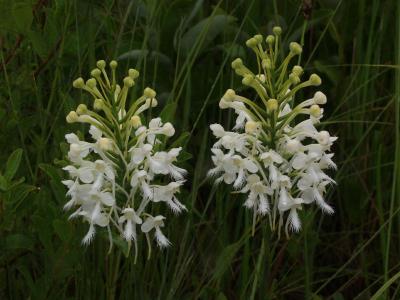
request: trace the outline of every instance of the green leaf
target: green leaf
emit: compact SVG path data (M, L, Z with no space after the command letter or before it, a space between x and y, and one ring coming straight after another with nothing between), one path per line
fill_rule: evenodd
M72 236L71 232L71 228L69 223L63 220L58 219L53 221L53 227L55 231L62 241L66 242L70 240Z
M173 120L177 106L177 102L176 101L172 101L166 105L165 106L160 114L161 119L165 122L169 121L173 121Z
M114 244L121 250L125 257L128 257L129 255L130 249L127 242L124 240L119 236L113 235L112 238ZM108 241L108 236L107 239Z
M15 250L15 249L32 250L33 248L33 243L32 239L25 235L21 234L12 234L14 235L7 236L6 239L6 249Z
M146 58L150 61L156 61L168 67L172 67L172 62L170 58L166 55L158 51L152 50L154 51L150 51L146 49L134 49L136 50L131 50L122 54L118 56L117 60L121 60L132 59L136 61L139 61L145 58Z
M28 34L28 37L32 44L33 48L38 55L43 59L48 55L48 41L45 37L41 32L31 30Z
M23 151L21 150L23 149L17 149L10 155L7 161L5 173L4 175L7 180L10 181L11 181L15 174L16 173L21 161Z
M59 169L58 169L53 166L49 164L47 164L41 163L43 164L39 164L40 169L41 169L52 179L59 182L61 181L61 178L59 174Z
M227 15L215 15L206 18L201 21L186 32L183 36L181 42L181 48L183 53L187 55L192 50L195 45L198 47L199 39L204 38L200 46L203 49L210 45L212 41L232 23L236 20L234 17Z
M8 190L8 185L9 185L7 180L4 176L0 174L0 190L4 192Z
M181 146L185 146L188 141L190 137L190 133L186 131L185 131L177 138L171 146L171 148L175 148Z
M399 280L400 276L400 272L399 272L394 275L378 289L378 291L369 299L373 300L377 300L380 299L380 298L391 285L398 280Z
M12 13L14 20L16 28L20 33L25 33L29 30L33 20L32 5L30 1L15 1L12 5Z
M223 292L220 292L217 297L216 300L228 300L228 299Z
M235 243L234 243L224 248L220 255L218 257L216 263L215 272L214 270L213 279L215 280L221 278L230 266L237 252L240 248L242 243L240 241Z
M25 181L25 177L22 177L16 180L12 181L8 187L9 190L14 189L12 188L18 187L18 189L20 185Z

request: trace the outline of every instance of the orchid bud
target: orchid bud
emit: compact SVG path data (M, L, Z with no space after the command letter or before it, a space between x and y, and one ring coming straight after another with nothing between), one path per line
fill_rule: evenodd
M302 53L302 48L299 44L295 42L291 42L289 45L290 51L293 55L298 55Z
M76 88L83 88L85 85L83 78L80 77L78 78L77 79L73 81L73 87Z
M316 74L312 74L309 79L310 84L314 86L318 86L321 85L322 82L320 77Z
M79 118L78 114L74 111L72 111L67 115L66 119L67 123L72 123L77 122L78 118Z
M315 104L310 107L310 115L311 115L316 118L319 118L321 115L321 108L319 107L320 106Z
M105 69L106 63L104 60L98 60L96 64L99 69L101 70Z
M267 102L267 107L268 111L274 111L278 109L278 101L275 99L269 99Z
M132 116L130 120L132 127L136 129L137 128L142 125L140 117L136 115L135 115L133 116Z
M88 110L86 105L84 104L79 104L76 110L76 113L79 115L86 114Z
M314 95L313 99L315 103L315 104L322 105L327 103L327 98L325 94L320 91L317 91Z
M95 88L96 86L96 80L93 78L89 79L86 81L86 86L91 89Z
M274 44L275 41L275 37L272 35L268 35L266 39L266 43L270 45Z
M277 26L273 27L273 32L276 36L280 36L282 32L282 28L280 26Z
M144 91L144 96L148 98L155 98L156 96L156 92L152 89L148 87L146 87Z
M113 60L109 63L110 68L115 70L116 69L118 65L117 61Z

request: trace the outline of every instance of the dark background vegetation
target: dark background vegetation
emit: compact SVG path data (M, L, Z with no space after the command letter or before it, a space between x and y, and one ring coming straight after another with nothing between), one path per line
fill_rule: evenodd
M399 191L400 69L400 4L398 0L274 0L201 1L177 0L150 1L40 0L0 0L0 299L254 299L399 299L400 203ZM165 251L154 251L150 261L146 261L144 250L135 266L131 257L125 258L118 246L109 256L107 239L100 233L90 247L82 247L80 243L87 226L79 222L67 221L68 214L62 211L66 191L60 181L65 175L60 169L58 161L65 155L64 135L73 130L86 130L84 126L66 124L64 116L81 102L91 105L89 98L71 87L72 80L82 75L87 78L97 59L109 60L118 58L121 77L129 67L137 67L142 73L136 90L138 95L147 85L155 88L166 119L171 120L184 138L186 151L194 155L184 165L191 173L180 198L190 208L187 214L177 217L169 217L166 232L174 246ZM254 57L244 45L246 39L257 33L270 34L274 25L282 26L286 49L289 41L298 40L304 47L301 61L308 75L315 71L324 79L321 88L328 97L323 125L339 138L334 148L338 170L335 175L338 185L330 189L327 198L337 212L332 216L323 216L316 207L308 207L302 212L303 230L289 239L277 240L276 235L266 230L266 222L259 225L254 239L250 236L251 216L242 206L243 197L231 193L228 186L215 187L205 176L210 164L210 147L214 140L207 127L211 123L232 124L232 112L218 110L218 101L227 88L233 87L250 96L230 69L230 61L239 56L250 65L254 65ZM316 91L310 88L303 96L309 96Z

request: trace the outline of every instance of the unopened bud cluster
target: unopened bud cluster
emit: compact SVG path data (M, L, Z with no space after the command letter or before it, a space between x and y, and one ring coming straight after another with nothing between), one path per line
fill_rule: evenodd
M66 139L69 144L68 160L70 164L63 169L69 173L70 179L62 182L68 187L69 202L65 205L65 209L75 209L70 218L81 218L90 226L83 240L83 244L90 244L98 228L105 228L108 232L111 247L115 234L119 235L127 242L130 250L132 242L135 248L135 259L138 252L138 234L143 233L146 238L150 253L152 237L159 247L167 247L170 243L162 231L165 224L165 216L158 214L152 216L152 212L160 212L165 204L175 213L179 213L187 209L176 197L184 181L185 170L175 165L182 147L166 150L165 140L176 133L172 123L163 123L160 118L153 118L148 123L142 113L157 106L156 92L150 88L146 88L141 96L133 102L129 101L128 94L129 89L134 86L140 72L131 68L120 86L116 81L116 61L110 61L111 76L106 70L106 61L99 60L95 69L91 71L91 78L85 82L81 77L75 80L72 85L89 93L93 98L92 109L81 103L75 111L71 111L66 118L68 123L79 122L89 124L91 141L82 140L74 133L67 134Z
M331 145L337 138L332 136L326 131L318 131L316 127L323 115L322 105L326 103L326 96L318 90L311 99L300 101L295 99L299 90L308 87L321 85L321 78L315 74L303 81L303 68L298 65L290 66L290 61L302 52L302 47L296 42L289 43L289 52L283 60L280 59L281 37L281 27L274 27L273 34L264 39L261 35L257 35L247 41L246 45L253 50L256 55L259 70L255 73L246 67L240 58L233 61L232 66L236 74L242 77L242 83L255 91L257 96L252 100L236 94L234 90L228 89L219 104L221 109L232 108L238 116L233 131L227 131L219 124L213 124L209 127L218 140L212 148L214 168L209 171L209 175L215 177L217 183L232 184L234 189L248 196L243 206L253 210L253 232L258 216L267 215L272 230L285 228L286 235L289 235L289 230L300 231L301 224L298 212L303 206L315 203L325 212L331 214L334 210L323 200L327 185L335 182L323 170L337 167L331 159L334 153L329 153Z

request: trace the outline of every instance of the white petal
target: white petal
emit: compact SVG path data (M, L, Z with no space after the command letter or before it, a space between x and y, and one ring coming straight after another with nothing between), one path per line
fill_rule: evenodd
M170 246L172 244L169 241L162 232L159 227L156 227L156 231L155 234L156 240L160 248L162 248Z
M296 209L294 208L292 208L289 213L288 220L290 224L291 229L296 232L300 231L301 227L301 222Z
M90 224L89 230L85 236L82 241L82 244L87 245L89 245L91 242L95 234L95 228L93 224Z
M143 233L147 233L148 232L154 228L154 219L152 217L148 217L150 218L147 218L143 224L141 225L141 229Z
M107 206L113 206L115 204L115 200L112 194L107 192L104 192L100 195L102 203Z

